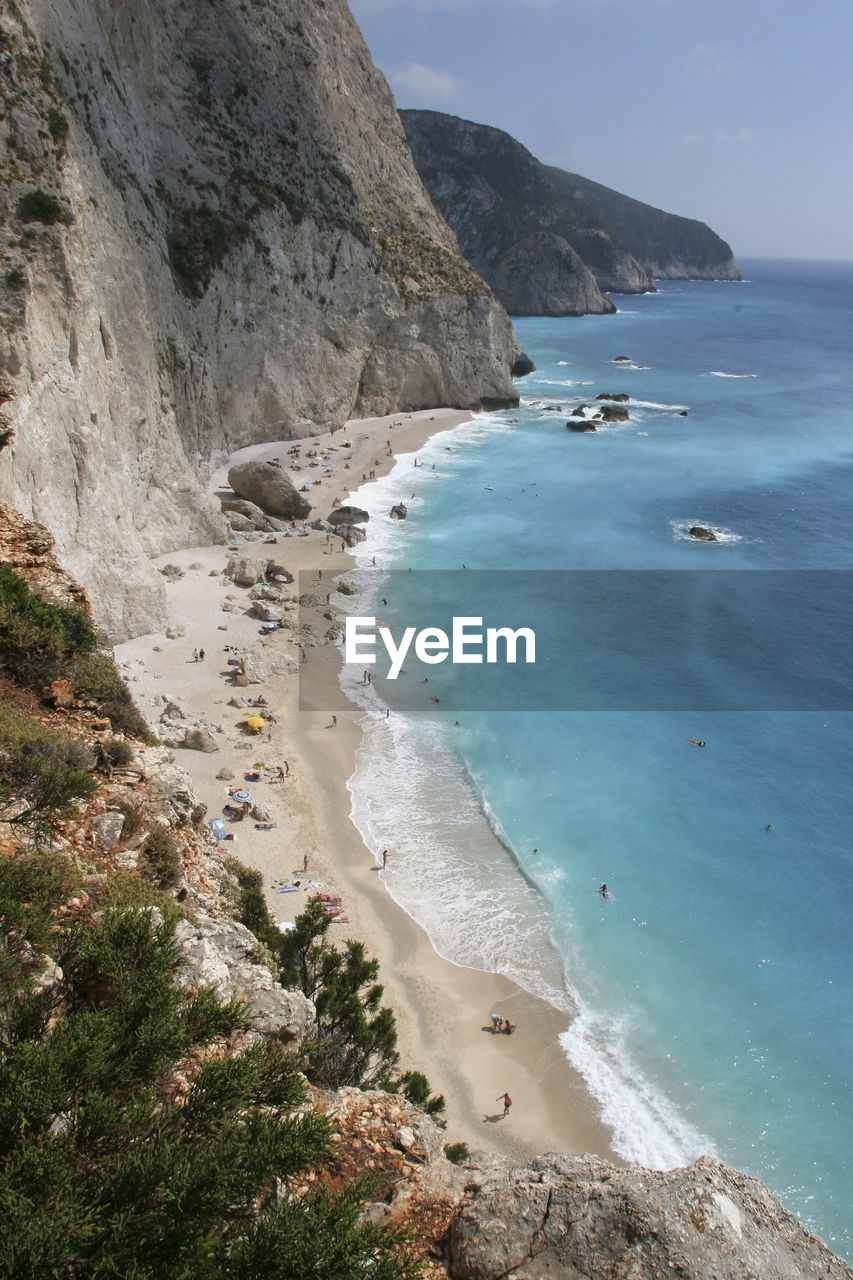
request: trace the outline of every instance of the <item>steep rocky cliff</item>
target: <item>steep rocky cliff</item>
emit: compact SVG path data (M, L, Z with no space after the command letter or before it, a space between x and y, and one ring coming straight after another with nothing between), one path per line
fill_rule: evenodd
M572 315L605 313L616 308L601 292L633 293L654 290L654 277L740 279L740 273L729 247L704 224L657 210L582 178L539 163L519 142L500 130L436 112L409 110L400 112L417 167L433 200L457 234L462 251L493 288L508 310L516 314Z
M144 561L150 554L225 536L224 521L199 487L216 456L255 441L309 434L357 414L388 413L404 406L496 406L517 402L509 374L518 351L507 316L465 260L419 183L386 82L374 67L344 0L125 0L107 5L88 0L2 0L0 44L3 185L0 194L0 399L13 440L0 459L0 495L51 529L62 561L88 589L98 621L115 639L157 625L163 589Z
M547 172L556 186L575 200L583 204L606 224L650 276L660 279L740 280L741 272L729 245L704 223L665 212L577 175L549 166Z

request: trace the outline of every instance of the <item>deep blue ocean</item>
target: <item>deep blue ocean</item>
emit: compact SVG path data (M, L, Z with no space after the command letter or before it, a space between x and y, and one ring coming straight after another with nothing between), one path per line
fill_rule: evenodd
M853 1169L848 1154L853 1127L853 717L825 697L816 710L723 710L727 680L698 628L695 659L706 675L706 694L686 711L640 710L540 711L456 710L467 672L446 664L405 696L380 679L367 691L351 672L344 679L368 712L357 772L350 784L355 820L373 851L394 845L390 891L427 929L439 951L460 963L501 971L568 1012L563 1049L583 1073L623 1156L658 1168L681 1164L706 1151L764 1179L784 1203L842 1255L853 1254ZM727 597L724 633L747 627L771 641L761 661L771 663L779 619L748 570L798 570L800 597L787 612L807 619L807 667L790 663L791 695L821 667L849 688L853 651L853 609L847 573L836 574L840 611L809 610L809 572L853 569L853 264L756 260L743 263L743 283L667 282L653 295L618 298L615 317L518 320L515 328L537 371L519 382L523 404L438 436L355 499L373 514L359 562L386 570L452 569L459 613L467 613L464 571L491 570L511 600L517 570L738 570L744 586ZM555 706L565 705L561 683L603 688L617 662L629 665L643 605L628 589L604 617L592 608L582 621L585 640L552 675ZM630 420L583 435L565 430L572 411L602 393L627 393ZM388 624L402 621L411 602L379 582ZM716 531L716 543L698 543L686 531L697 523ZM409 508L405 522L388 521L389 505L403 499ZM595 891L604 881L614 897L606 902Z

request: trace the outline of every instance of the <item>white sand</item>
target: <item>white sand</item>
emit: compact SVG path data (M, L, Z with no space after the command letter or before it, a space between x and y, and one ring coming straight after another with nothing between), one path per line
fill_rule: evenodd
M272 811L276 826L264 832L248 820L228 826L235 838L220 846L264 874L267 899L274 920L292 920L303 908L309 881L322 882L344 901L345 923L333 925L333 936L361 938L379 960L386 999L397 1016L401 1065L423 1071L447 1101L447 1139L523 1158L547 1150L592 1151L613 1157L606 1129L597 1118L595 1104L560 1049L556 1036L566 1028L566 1016L497 976L455 966L437 955L423 930L396 905L383 886L383 874L351 822L348 787L360 734L357 708L338 714L335 729L328 713L298 710L296 671L244 688L232 688L225 646L259 646L259 618L249 615L248 591L219 576L233 550L216 546L177 551L154 562L181 566L186 576L168 585L169 626L186 628L183 638L168 640L163 632L136 638L116 648L141 711L156 726L166 694L189 718L221 727L219 752L175 751L211 817L219 816L230 786L245 786ZM331 464L291 474L295 484L311 481L312 516L327 516L336 497L342 499L373 469L378 476L390 469L393 454L414 451L432 434L469 420L470 415L447 409L349 423L344 431L302 442L302 452L332 444ZM324 600L328 580L353 562L336 541L330 551L323 533L312 531L308 537L280 537L276 545L244 540L238 553L275 559L291 572L317 569L316 594ZM245 727L247 711L227 705L234 694L252 699L262 693L278 719L261 738L251 737ZM245 783L242 776L256 761L275 766L287 761L290 778ZM287 461L288 444L277 443L244 448L228 462L274 457ZM263 644L273 653L288 654L295 669L299 652L296 637L284 629ZM320 653L325 679L337 681L340 659L336 647L328 644ZM492 1035L489 1018L492 1010L519 1024L514 1036ZM497 1097L506 1090L514 1098L511 1114L503 1120ZM278 893L278 883L302 880L297 892ZM222 766L235 770L233 784L215 778ZM221 489L228 467L214 474L211 489ZM192 661L193 649L205 650L204 662ZM230 595L238 612L222 611ZM318 614L318 631L330 625ZM306 854L310 875L301 874Z

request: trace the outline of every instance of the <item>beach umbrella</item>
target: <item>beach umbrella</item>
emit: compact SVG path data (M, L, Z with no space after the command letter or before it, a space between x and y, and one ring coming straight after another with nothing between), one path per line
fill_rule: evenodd
M255 730L260 730L264 728L265 724L265 720L260 716L249 716L246 722L248 727Z
M252 793L244 789L240 789L233 792L233 797L241 803L253 803L253 797Z

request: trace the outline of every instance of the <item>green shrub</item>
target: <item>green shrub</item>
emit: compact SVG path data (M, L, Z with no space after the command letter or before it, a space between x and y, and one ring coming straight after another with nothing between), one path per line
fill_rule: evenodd
M35 721L0 703L0 819L36 832L50 830L58 819L70 813L78 800L90 798L99 788L88 771L89 760L87 749L79 740L46 728ZM26 806L21 812L15 812L22 800Z
M63 669L63 673L69 680L76 698L94 704L101 714L109 718L113 730L120 731L150 744L156 742L138 710L111 657L94 649L88 652L76 653Z
M237 881L241 889L253 887L261 887L263 883L263 875L259 870L249 867L234 855L229 855L224 861L225 868Z
M18 201L18 217L25 222L37 222L47 225L54 225L58 222L69 226L73 220L71 213L56 197L44 192L40 187L34 191L28 192Z
M79 605L64 606L51 604L29 589L26 583L6 565L0 565L0 658L4 669L25 683L38 683L55 673L55 669L75 654L94 649L96 638L85 610Z
M175 922L179 919L186 919L194 924L198 923L195 916L181 904L176 902L174 898L148 880L137 874L125 871L117 871L110 874L99 896L99 901L105 907L115 909L130 907L137 909L152 907L158 908L166 922Z
M26 286L27 280L26 273L20 267L16 267L8 271L5 278L7 286L11 289L17 291L22 289Z
M127 765L134 759L134 752L130 743L123 739L111 736L101 740L101 749L109 764L114 768L119 768Z
M248 235L248 224L226 214L201 206L179 209L175 212L172 229L167 236L168 260L176 285L188 298L199 299L203 297L214 271L219 267L230 250Z
M164 889L171 888L179 883L182 875L183 865L175 841L167 827L157 823L151 830L145 840L139 862L140 870L153 880L155 884Z
M423 1073L416 1071L411 1071L404 1074L399 1080L399 1088L407 1099L423 1109L426 1113L434 1118L443 1114L446 1105L443 1095L431 1096L431 1090L428 1079Z
M69 129L69 123L67 118L63 112L55 106L51 106L48 111L48 129L54 141L58 146L62 146L66 141Z
M28 1034L0 1035L0 1198L4 1218L0 1244L0 1276L133 1277L137 1280L186 1280L186 1276L322 1276L324 1280L413 1280L417 1269L403 1235L361 1221L366 1190L356 1185L337 1198L322 1189L295 1194L295 1183L330 1150L330 1123L317 1113L296 1114L304 1094L297 1063L275 1039L264 1040L237 1056L202 1060L200 1050L245 1024L245 1010L234 1002L222 1004L210 989L191 995L173 985L178 959L172 923L155 924L148 911L109 910L89 927L64 931L56 957L63 970L63 1004L53 1024L31 1020ZM179 1078L189 1081L179 1106L170 1101Z
M464 1142L457 1142L459 1143L445 1144L444 1149L444 1153L447 1159L452 1163L456 1165L461 1165L466 1164L470 1157L470 1153L468 1145Z

